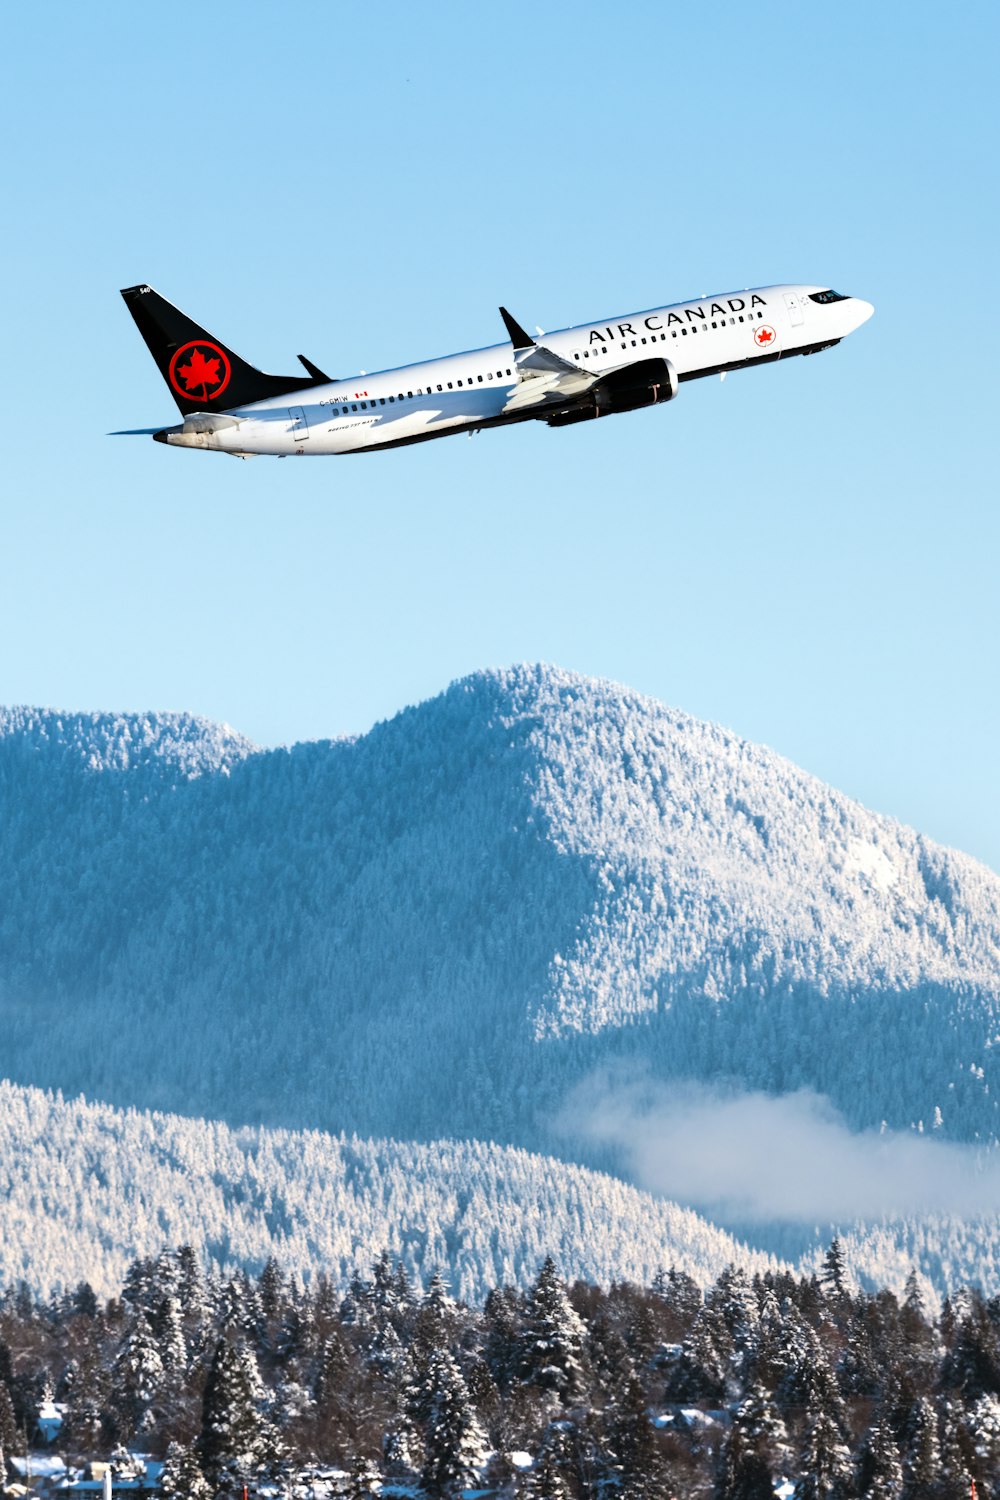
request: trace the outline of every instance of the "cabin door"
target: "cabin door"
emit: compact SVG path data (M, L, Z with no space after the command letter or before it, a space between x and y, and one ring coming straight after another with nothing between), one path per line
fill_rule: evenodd
M290 430L291 435L297 443L309 438L309 428L304 408L300 407L289 408L289 414L293 424Z
M789 314L791 326L801 326L804 322L804 313L801 299L797 293L786 293L784 298Z

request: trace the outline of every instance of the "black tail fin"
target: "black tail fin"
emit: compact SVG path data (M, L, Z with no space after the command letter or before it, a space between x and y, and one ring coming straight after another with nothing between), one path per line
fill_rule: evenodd
M121 290L124 300L182 415L209 410L225 410L320 385L326 381L297 375L285 377L263 374L215 339L146 284Z

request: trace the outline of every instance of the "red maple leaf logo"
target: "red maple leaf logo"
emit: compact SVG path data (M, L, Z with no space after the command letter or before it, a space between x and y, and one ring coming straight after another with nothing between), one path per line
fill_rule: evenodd
M207 388L218 384L221 379L221 361L217 358L205 358L200 349L194 348L188 364L179 366L177 373L183 377L188 391L191 391L198 387Z
M766 328L761 328L758 332L758 342L761 344L769 343L773 337L771 331Z

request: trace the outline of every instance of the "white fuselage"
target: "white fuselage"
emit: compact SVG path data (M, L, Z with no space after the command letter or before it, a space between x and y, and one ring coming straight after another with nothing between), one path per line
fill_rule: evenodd
M245 455L347 454L544 416L544 411L518 407L519 374L512 344L507 343L314 386L282 398L231 409L207 422L195 417L159 436L166 443ZM776 285L697 299L544 334L544 346L591 378L658 356L670 360L680 382L828 347L856 329L874 311L869 303L850 296L822 305L810 298L822 289L816 286Z

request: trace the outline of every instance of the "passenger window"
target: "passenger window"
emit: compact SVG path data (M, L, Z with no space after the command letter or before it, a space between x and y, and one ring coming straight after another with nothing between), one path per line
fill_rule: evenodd
M356 403L352 403L352 411L356 412L358 409L358 407Z
M347 413L348 415L348 406L344 405L342 409L342 413L346 415Z
M687 327L683 327L681 331L682 335L686 336L688 332L688 331Z
M506 373L508 377L511 376L511 370L507 367Z
M447 383L447 387L450 391L451 390L453 389L453 385L452 381Z
M647 344L647 339L644 337L642 337L641 341L643 345Z
M483 381L483 377L481 374L477 376L478 383L482 383Z
M395 399L395 397L391 395L390 395L389 399L388 397L390 403L394 403Z
M413 397L413 392L408 390L407 395L408 399Z

